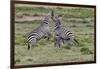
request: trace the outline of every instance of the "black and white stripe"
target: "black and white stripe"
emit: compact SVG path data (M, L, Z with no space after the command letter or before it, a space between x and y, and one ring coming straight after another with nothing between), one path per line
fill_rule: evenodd
M52 19L55 23L55 30L54 28L55 36L55 45L56 47L60 47L61 46L61 42L65 43L66 42L74 42L78 44L79 44L77 40L75 39L74 35L71 31L67 29L62 27L61 25L61 21L59 16L58 15L54 15L54 12L52 12L51 16L52 14Z
M31 46L35 46L37 41L38 40L44 37L47 37L49 39L51 35L49 27L49 19L50 15L49 14L45 16L41 22L41 25L37 28L35 29L31 32L27 34L27 38L28 48L29 50Z

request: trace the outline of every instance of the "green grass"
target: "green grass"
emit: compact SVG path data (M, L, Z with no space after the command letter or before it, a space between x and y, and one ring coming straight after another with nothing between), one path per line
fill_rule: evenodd
M81 47L80 52L83 54L92 54L92 51L88 49L90 48L84 48L86 47L82 48Z
M94 18L93 20L94 13L93 15L94 11L92 8L71 8L53 7L37 7L25 6L20 6L16 5L16 9L15 26L15 64L17 65L21 65L38 64L42 64L59 63L64 63L75 62L94 61L94 36L90 33L94 33ZM53 10L57 12L58 14L62 14L62 25L66 28L70 29L75 35L75 37L78 41L79 42L79 46L75 45L63 44L63 42L61 48L57 49L59 48L54 47L54 40L53 36L50 40L44 39L38 40L36 46L31 48L30 50L27 50L26 35L28 33L39 26L41 22L41 17L46 14L52 10ZM51 31L51 33L54 28L52 22L50 25ZM33 20L26 20L27 18L31 19Z

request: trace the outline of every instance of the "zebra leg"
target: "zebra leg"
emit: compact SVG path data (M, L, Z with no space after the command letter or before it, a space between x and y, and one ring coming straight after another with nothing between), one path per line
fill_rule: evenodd
M35 37L32 41L32 47L35 47L36 45L36 39Z
M61 41L60 37L56 36L55 39L55 47L56 47L60 48L61 44Z
M65 40L63 39L61 39L63 43L64 44L65 44Z
M72 39L69 40L69 41L71 45L76 46L78 45L79 47L79 42L74 38Z
M34 38L29 42L28 43L28 51L32 46L33 48L36 44L36 38Z
M30 48L30 44L28 42L28 49L27 47L28 51Z
M48 34L47 40L49 40L51 38L52 34L50 32L46 33Z
M30 42L28 42L28 48L27 48L29 51L32 46L32 43Z

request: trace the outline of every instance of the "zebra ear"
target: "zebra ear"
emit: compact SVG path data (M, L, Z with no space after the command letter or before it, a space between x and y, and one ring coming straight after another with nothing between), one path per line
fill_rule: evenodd
M55 20L55 16L56 16L53 10L51 12L51 18L54 22Z
M54 17L54 11L52 9L51 14L51 19L55 18Z
M54 16L54 11L52 9L51 14L51 16Z

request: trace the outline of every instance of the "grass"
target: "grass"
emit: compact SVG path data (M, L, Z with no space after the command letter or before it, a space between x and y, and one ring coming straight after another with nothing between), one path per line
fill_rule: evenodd
M39 7L23 6L18 6L18 4L17 3L15 11L16 15L15 20L15 64L18 65L22 65L39 64L62 63L77 62L94 61L94 35L90 33L94 33L94 17L94 10L91 8L74 8L56 7L45 7L37 6ZM57 49L59 48L54 47L54 38L52 37L49 41L46 39L42 39L38 41L35 47L33 47L29 50L27 50L26 37L25 35L31 31L39 26L41 22L41 17L42 17L50 11L53 10L57 12L58 14L62 14L62 25L66 28L70 29L75 35L75 37L78 41L79 42L79 46L75 45L72 46L67 44L62 44L61 48ZM54 28L52 22L50 27L51 29L51 33ZM33 20L30 20L31 19Z
M60 7L51 7L53 8L49 7L45 8L47 7L40 7L40 5L37 9L37 7L31 7L25 6L27 7L21 6L17 6L16 4L16 13L18 13L23 12L24 14L27 13L29 14L27 15L32 14L30 15L35 14L42 15L39 13L44 13L42 14L47 13L51 10L54 10L55 11L59 14L61 14L65 17L76 17L80 18L93 17L94 16L93 11L94 13L94 10L90 8L79 8L81 7L73 8L69 9L71 8L67 8L67 9L63 7L64 8Z

